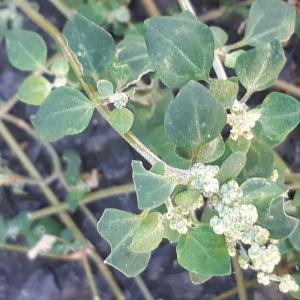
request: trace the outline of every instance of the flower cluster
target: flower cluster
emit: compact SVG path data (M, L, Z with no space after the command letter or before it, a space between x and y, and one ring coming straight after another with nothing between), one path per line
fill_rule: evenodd
M218 193L219 189L219 183L217 179L215 177L219 171L219 167L210 165L205 166L205 165L201 163L197 163L191 168L190 175L192 179L191 182L192 187L196 188L198 190L206 197L211 197L213 194Z
M232 107L231 113L227 115L227 123L232 127L230 132L230 136L233 140L237 140L240 136L250 141L253 137L253 133L252 135L251 129L254 128L256 122L260 117L260 113L257 111L251 110L253 111L248 111L248 107L246 104L235 101L235 102Z
M241 249L238 259L240 266L244 269L250 268L258 272L257 276L258 282L266 285L273 281L280 282L279 288L283 292L295 291L298 290L298 286L290 275L278 276L272 273L279 262L281 258L279 250L274 241L270 242L269 238L270 234L268 230L255 224L258 219L258 215L256 207L251 204L242 204L243 193L237 182L232 180L221 186L218 195L214 195L211 201L218 215L211 217L210 224L216 234L224 234L228 246L229 256L236 256L236 245L239 244ZM248 251L242 245L248 245Z
M115 93L108 98L110 103L113 103L115 107L119 109L124 107L126 106L129 99L127 94L123 92L119 92Z

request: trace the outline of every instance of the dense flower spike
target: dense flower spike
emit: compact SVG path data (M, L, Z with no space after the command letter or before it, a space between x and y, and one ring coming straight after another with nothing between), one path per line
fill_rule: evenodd
M193 166L191 170L190 174L192 178L191 185L195 188L202 192L205 197L211 197L213 194L218 193L219 189L219 183L217 179L215 177L219 171L219 167L217 166L205 165L201 163L198 163Z
M122 92L120 93L118 92L109 97L109 102L114 104L115 107L119 109L125 107L127 105L128 99L128 95L126 93Z
M259 112L254 110L248 111L248 107L246 104L236 101L235 102L232 107L231 113L227 115L227 123L231 126L230 137L235 141L240 137L242 137L250 141L253 137L251 130L255 126L256 122L260 117L260 113Z

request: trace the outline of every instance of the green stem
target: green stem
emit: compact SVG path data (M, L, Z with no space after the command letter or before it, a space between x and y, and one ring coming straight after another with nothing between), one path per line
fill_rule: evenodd
M232 51L246 46L246 44L244 40L240 40L242 41L239 41L230 45L225 45L227 46L222 47L222 52L227 53Z
M140 276L136 276L135 278L134 276L134 279L136 283L141 291L143 295L145 300L154 300L154 299L145 283Z
M183 11L189 11L194 15L196 16L196 13L194 9L189 0L178 0L178 2L180 6Z
M224 300L230 298L231 298L237 294L238 293L238 289L235 287L213 298L213 300ZM254 279L253 280L245 282L245 286L247 289L252 287L256 285L258 280Z
M48 0L52 5L56 7L56 9L60 11L66 18L69 18L73 16L76 12L76 11L67 6L63 1L59 0Z
M0 134L4 139L9 146L14 152L20 161L23 166L27 171L31 177L37 180L42 180L42 177L34 165L29 159L20 146L8 130L3 122L0 119ZM106 267L103 262L102 258L97 254L94 248L91 248L93 255L98 261L103 263L104 267L101 269L101 273L105 279L111 287L116 296L120 300L126 300L111 273ZM61 210L58 214L63 223L72 231L75 238L89 244L89 242L68 214L62 211ZM47 199L50 204L54 206L60 204L60 202L50 188L44 184L40 184L40 188L42 192Z
M100 300L100 296L99 296L97 288L92 272L89 261L88 260L86 256L83 256L82 261L83 266L86 276L91 292L93 296L93 300Z
M234 271L234 275L236 280L238 293L239 297L239 300L246 300L248 299L244 281L242 272L236 257L233 257L232 260Z
M86 195L82 199L79 203L79 206L88 204L97 201L105 199L113 196L117 196L123 194L130 193L135 191L135 187L134 184L125 184L123 185L109 188L100 190ZM38 210L34 212L29 213L29 215L30 219L35 220L55 214L65 210L68 210L69 207L67 203L60 203L58 204L53 206Z
M35 23L53 38L53 39L57 44L63 50L67 57L74 71L76 76L82 87L85 91L91 101L100 98L98 92L91 86L85 83L83 79L83 72L82 67L77 58L69 47L67 42L64 37L56 27L31 7L26 0L15 0L20 9ZM160 158L155 154L140 141L131 131L121 136L132 146L132 147L153 165L158 162L161 162ZM109 122L110 111L107 106L102 106L98 105L97 108L103 118Z

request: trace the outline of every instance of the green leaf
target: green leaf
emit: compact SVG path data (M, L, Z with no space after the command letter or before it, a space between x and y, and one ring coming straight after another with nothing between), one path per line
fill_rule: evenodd
M161 215L159 212L153 212L144 218L144 219L136 231L129 247L129 250L136 253L147 253L152 251L158 247L163 237L164 233L164 228Z
M270 238L279 240L288 237L295 229L299 221L295 218L287 215L284 209L284 198L277 198L272 202L268 211L262 213L258 211L259 215L258 224L268 229L270 233Z
M224 183L228 181L237 177L243 169L246 163L246 156L244 152L233 152L223 163L220 168L217 178L219 179L220 183Z
M77 208L81 199L82 199L85 194L86 194L87 190L84 186L80 186L77 188L78 187L73 187L69 192L65 201L68 205L69 210L72 212L74 212Z
M6 45L7 53L10 63L16 68L23 71L32 71L38 69L43 69L45 65L47 56L47 47L44 41L40 35L34 32L23 30L11 30L6 33Z
M134 277L143 271L146 267L150 258L150 253L135 253L129 250L129 246L131 243L133 238L143 219L139 216L135 215L131 213L115 209L106 209L98 223L98 231L109 243L111 247L111 252L105 262L114 267L129 277Z
M41 105L45 99L49 94L51 91L51 85L48 81L47 79L42 76L36 75L32 75L28 77L27 77L20 87L18 91L17 96L20 100L21 101L27 104L34 105Z
M298 191L297 189L293 198L293 202L295 205L295 206L299 207L300 205L300 189L298 189Z
M274 81L278 78L278 76L282 69L286 61L285 56L283 49L281 45L278 41L274 41L270 43L255 49L249 50L243 54L240 55L237 59L235 67L235 70L238 77L243 86L250 92L259 91L263 90L273 85Z
M292 130L299 124L300 120L300 105L299 101L292 97L288 95L281 93L277 92L273 92L268 95L261 106L261 116L259 120L262 126L263 134L269 139L276 144L281 143Z
M194 189L188 189L188 190L181 192L176 195L174 199L177 206L184 208L189 208L198 200L201 195L198 190Z
M211 276L206 276L198 273L192 272L189 273L189 274L191 282L194 284L201 284L211 279L213 277Z
M240 176L240 178L242 181L252 177L270 177L273 171L274 157L274 153L270 146L264 142L257 139L252 139L251 144L247 153L247 161L245 167Z
M138 200L138 205L140 209L144 209L157 207L163 204L170 196L173 191L176 184L164 176L158 175L149 171L145 170L141 162L137 161L132 162L133 175L133 179L136 189L137 196Z
M260 217L269 216L271 212L270 207L273 200L284 195L287 191L287 189L284 185L274 182L269 179L261 178L251 178L244 182L241 186L243 193L243 203L247 204L251 204L255 205L258 211ZM272 219L270 218L269 222Z
M211 90L212 95L216 97L223 106L226 109L231 108L232 105L237 97L238 92L239 90L239 86L235 82L228 80L215 79L211 79L209 82L210 92Z
M194 81L190 81L187 85L183 87L174 100L169 106L165 115L165 126L167 137L168 135L178 148L185 149L192 152L192 156L196 155L200 147L209 142L220 135L226 121L226 114L224 109L222 106L203 85Z
M298 224L296 228L289 237L289 240L294 248L298 251L300 251L300 224L298 221Z
M32 121L36 129L39 136L46 141L55 141L67 135L72 135L77 134L86 129L92 117L94 108L87 98L80 92L70 87L61 87L52 91L40 107L36 116Z
M212 66L214 53L214 38L209 28L204 24L200 22L191 15L186 14L173 17L157 17L146 20L145 25L146 30L145 37L150 58L160 78L166 86L173 88L179 88L186 84L190 79L198 80L207 79Z
M219 276L231 274L231 266L230 259L224 237L220 235L215 234L210 226L205 224L206 225L201 225L195 228L191 228L186 235L182 236L176 247L177 257L179 264L191 272L199 273L205 276Z
M216 160L222 156L225 150L225 145L222 137L221 135L200 147L197 154L197 158L194 160L197 162L208 163L212 162Z
M110 81L106 80L101 80L97 81L97 89L101 97L106 98L107 98L113 95L114 93L114 89L113 85Z
M209 27L213 35L214 39L214 45L215 49L216 49L220 48L226 44L228 40L228 36L226 32L222 29L219 27L215 26L211 26Z
M123 108L119 109L114 109L110 115L109 120L113 128L120 134L124 134L129 131L133 124L134 120L134 116L132 112L128 109L126 108Z
M287 41L294 32L295 24L296 13L294 8L286 2L279 0L256 0L252 3L251 7L248 19L247 18L246 24L245 35L244 40L246 44L254 46L258 46L264 43L268 43L276 39L282 41Z
M69 19L64 28L63 33L67 40L70 47L82 65L84 74L98 80L101 73L105 71L112 63L115 53L115 44L113 38L107 31L77 13L70 19Z
M129 65L130 69L130 75L128 79L129 83L134 83L141 79L142 76L150 72L154 71L152 63L148 55L146 44L144 36L136 34L132 34L125 37L117 46L118 50L117 53L117 57L120 63Z

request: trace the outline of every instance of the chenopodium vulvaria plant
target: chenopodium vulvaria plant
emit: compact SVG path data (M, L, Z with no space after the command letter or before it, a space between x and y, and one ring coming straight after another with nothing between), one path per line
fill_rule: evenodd
M25 80L17 94L21 101L40 106L32 122L41 138L50 141L81 132L87 127L96 107L108 121L152 166L149 171L138 161L132 162L133 176L139 208L142 212L138 215L117 209L106 209L98 224L99 233L110 243L111 253L105 261L128 276L135 276L146 268L152 252L164 238L175 244L179 264L190 272L192 281L198 284L214 276L231 275L231 257L236 256L241 268L256 270L258 283L266 285L273 281L279 282L281 292L297 292L298 286L291 275L275 272L288 243L297 249L299 242L298 216L290 216L285 211L288 190L284 183L285 164L273 150L298 125L300 118L300 103L292 97L278 92L270 92L258 107L251 108L246 104L252 94L270 88L283 68L286 60L282 45L294 32L295 12L293 7L281 0L255 0L251 6L243 39L234 45L226 46L228 36L221 28L204 25L188 10L177 16L154 17L145 21L144 26L129 27L124 39L116 45L111 34L77 13L65 25L63 32L67 45L76 59L76 72L71 72L65 57L58 57L52 63L50 71L46 69L47 50L44 41L35 32L15 30L6 33L6 44L9 59L16 68L29 71L38 69L40 74L32 75ZM235 70L235 76L227 78L218 56L225 57L225 65ZM85 95L77 87L74 73L79 74ZM52 83L40 75L47 71L55 77ZM248 50L238 50L246 45ZM142 79L146 76L149 84Z

